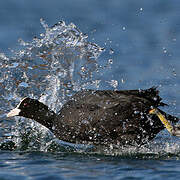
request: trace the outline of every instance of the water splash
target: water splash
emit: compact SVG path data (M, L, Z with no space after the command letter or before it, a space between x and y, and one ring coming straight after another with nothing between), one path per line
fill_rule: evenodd
M31 42L24 42L21 38L19 41L22 47L19 51L15 52L11 58L2 53L0 55L0 84L1 96L0 100L1 104L0 125L0 145L1 149L20 150L39 150L44 152L53 151L66 151L89 152L108 155L116 155L126 157L131 157L142 156L146 158L149 157L156 157L167 156L171 153L179 155L180 149L180 145L169 140L165 143L162 141L153 143L143 147L144 148L124 147L97 147L95 150L94 147L82 145L77 145L57 140L48 130L37 123L30 120L28 122L23 118L17 119L17 123L7 122L5 117L5 113L19 102L22 97L26 96L38 98L50 107L55 111L58 111L64 103L74 92L88 87L95 88L99 88L101 81L94 76L93 73L97 73L104 69L108 69L113 63L113 59L109 59L105 66L101 66L98 61L98 57L103 51L103 49L97 45L87 41L88 36L83 34L73 23L67 25L62 20L50 28L43 19L41 23L44 28L45 32L41 34L39 38L35 37ZM113 80L105 81L116 90L119 81ZM125 82L123 78L122 83Z
M96 71L97 67L97 59L104 49L95 44L88 42L88 36L83 34L73 23L66 25L65 22L61 21L50 27L41 18L41 23L45 29L44 33L40 35L40 38L35 37L31 42L25 42L21 39L19 41L23 48L17 52L14 52L14 57L7 57L3 54L0 54L1 65L0 80L0 86L2 94L1 104L6 104L3 110L7 109L10 100L19 101L20 98L25 96L36 97L42 96L41 100L48 104L52 109L56 110L60 109L61 105L63 104L67 97L72 95L73 91L80 90L81 88L85 88L86 84L92 82L92 73ZM56 98L61 102L54 102ZM52 105L56 103L56 107Z
M88 41L88 36L83 34L73 23L66 25L64 21L60 21L50 28L42 18L41 23L44 28L45 32L38 37L34 37L31 42L24 42L21 38L19 42L22 47L19 51L13 51L13 57L8 57L2 53L0 55L0 84L1 96L0 100L1 104L1 119L2 124L6 124L5 113L19 102L21 98L28 96L33 98L37 98L46 103L49 107L55 111L58 111L64 103L74 92L85 88L89 86L96 88L96 84L94 81L93 73L97 72L98 66L97 59L104 49L95 44ZM21 134L29 133L31 128L28 130L29 127L33 127L31 121L26 124L26 129L22 120L19 125L11 125L14 123L9 123L11 126L12 137L17 137ZM21 145L21 140L17 139L15 141L16 145L23 146ZM21 129L17 128L21 126Z

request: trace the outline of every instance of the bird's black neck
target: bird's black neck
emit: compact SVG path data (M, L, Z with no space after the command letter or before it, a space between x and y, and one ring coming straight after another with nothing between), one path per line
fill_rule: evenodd
M32 116L31 119L35 120L36 121L41 124L47 128L51 131L53 131L53 124L54 120L56 117L57 116L54 111L50 110L46 111L48 110L45 111L41 110L43 111L39 111Z

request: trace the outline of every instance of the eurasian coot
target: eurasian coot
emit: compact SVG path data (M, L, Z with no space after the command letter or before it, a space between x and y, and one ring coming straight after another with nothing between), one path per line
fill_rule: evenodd
M104 90L85 90L77 92L68 102L64 104L62 108L58 114L51 110L47 106L35 99L28 98L24 98L15 109L11 110L7 115L8 117L13 116L22 116L34 120L43 125L53 132L58 139L73 143L79 143L99 145L107 145L111 144L120 145L142 145L153 139L160 131L164 129L164 125L160 120L157 115L153 113L149 113L151 109L155 108L166 118L173 123L177 122L180 119L167 114L157 107L167 105L162 102L157 90L155 87L145 90L124 90L120 91Z

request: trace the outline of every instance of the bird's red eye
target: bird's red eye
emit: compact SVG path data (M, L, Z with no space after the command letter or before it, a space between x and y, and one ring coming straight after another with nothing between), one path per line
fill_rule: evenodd
M27 106L27 103L24 103L24 106Z

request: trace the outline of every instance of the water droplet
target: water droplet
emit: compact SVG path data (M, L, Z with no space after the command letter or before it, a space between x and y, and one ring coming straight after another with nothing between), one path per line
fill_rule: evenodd
M122 27L123 31L127 30L126 29L126 27Z
M141 112L137 111L134 111L134 114L139 114Z
M109 59L108 62L108 64L113 64L113 59Z
M125 83L125 81L122 77L121 79L121 83Z
M157 101L157 97L154 97L153 100L156 101Z
M19 87L25 87L26 88L30 86L25 82L21 82L19 85Z
M86 71L85 67L81 67L81 71L84 72Z
M115 88L118 86L118 81L116 80L110 80L112 81L107 81L109 84Z
M174 68L173 68L172 72L173 76L175 76L176 78L177 74Z
M109 52L109 53L111 56L114 52L115 51L111 48Z
M44 34L42 33L39 35L42 37L44 37Z
M164 46L163 49L163 53L167 53L167 50Z

